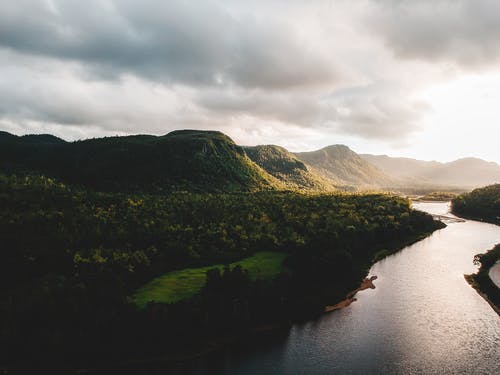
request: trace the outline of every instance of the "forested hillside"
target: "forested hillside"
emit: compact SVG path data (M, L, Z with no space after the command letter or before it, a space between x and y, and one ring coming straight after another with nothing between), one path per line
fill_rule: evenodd
M476 219L491 222L500 225L500 184L496 184L476 189L469 193L463 194L452 200L452 210L456 215L472 219Z
M310 166L301 161L294 155L281 147L273 145L263 145L265 146L244 147L245 151L251 160L282 182L289 188L302 189L316 191L331 191L338 188L332 179L322 177L320 173Z
M325 304L335 302L356 287L373 261L440 227L429 215L410 209L408 200L388 195L304 194L293 192L266 192L227 194L206 194L180 193L165 195L101 193L68 185L44 176L2 174L0 178L0 250L2 258L0 265L0 363L21 362L29 355L33 363L64 357L66 363L86 363L90 357L95 361L111 361L115 358L171 354L229 331L233 332L260 324L281 323L320 312ZM143 309L136 308L131 298L139 288L155 277L174 270L234 262L262 251L285 253L284 273L273 279L250 278L244 269L236 267L208 272L206 285L196 296L171 305L153 304Z
M141 135L90 139L73 142L67 142L51 135L27 135L19 137L5 132L0 132L0 171L11 173L38 172L70 184L81 185L95 190L161 193L180 191L199 192L237 192L267 190L298 190L324 192L336 190L382 190L421 194L433 191L462 192L472 187L500 181L500 166L478 159L468 158L449 163L427 162L404 158L357 154L344 145L332 145L316 151L294 154L279 146L270 145L247 147L238 146L228 137L222 133L213 131L181 130L162 136Z
M109 191L144 191L157 193L177 191L250 191L268 189L283 188L279 181L252 162L241 147L236 145L230 138L220 132L183 130L172 132L164 136L153 136L145 135L91 139L74 142L67 142L48 135L28 136L19 137L6 133L0 134L0 171L15 172L38 172L58 178L67 183L82 185L93 189Z

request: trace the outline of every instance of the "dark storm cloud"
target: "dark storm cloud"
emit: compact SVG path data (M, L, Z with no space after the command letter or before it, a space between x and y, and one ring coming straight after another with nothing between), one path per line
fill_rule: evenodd
M373 31L385 41L386 45L394 51L398 57L433 61L439 61L456 63L464 67L491 66L498 64L500 57L500 0L426 0L418 1L400 0L373 1L374 7L373 11L368 13L366 18Z
M217 2L163 1L156 0L134 1L87 1L83 2L23 0L14 2L2 2L0 6L0 45L20 52L82 62L95 74L103 78L115 78L124 72L166 82L193 84L234 84L246 87L264 87L270 89L283 89L323 84L337 79L333 64L319 52L311 50L289 24L264 17L258 18L248 15L234 15Z

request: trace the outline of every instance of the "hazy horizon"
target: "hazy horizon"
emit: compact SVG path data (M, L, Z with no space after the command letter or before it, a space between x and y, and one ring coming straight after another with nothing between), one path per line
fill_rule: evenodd
M176 129L192 128L222 131L240 145L277 144L293 152L314 150L333 144L344 144L357 152L446 162L465 157L475 157L500 163L498 118L500 114L500 2L493 0L421 1L417 2L389 0L331 1L205 1L197 2L148 0L143 2L102 0L74 3L54 0L0 3L0 129L16 134L49 133L67 140L142 133L161 135Z

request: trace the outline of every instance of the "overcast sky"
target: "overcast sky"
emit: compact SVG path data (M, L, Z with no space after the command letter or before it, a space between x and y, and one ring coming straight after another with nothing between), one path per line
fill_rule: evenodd
M331 144L345 143L359 153L385 154L447 161L471 155L500 163L500 0L404 0L260 1L94 0L80 1L38 0L0 1L0 129L18 134L51 133L69 140L101 136L144 133L159 134L185 128L221 130L240 144L278 144L294 151L312 150Z

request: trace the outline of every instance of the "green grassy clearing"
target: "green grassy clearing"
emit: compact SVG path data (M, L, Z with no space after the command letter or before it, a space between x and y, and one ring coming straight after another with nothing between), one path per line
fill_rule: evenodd
M132 297L133 302L141 308L146 306L148 302L174 303L193 296L199 292L205 283L207 271L216 267L223 268L225 265L219 264L215 265L197 268L190 268L169 272L161 276L154 279L139 289ZM283 262L287 254L274 252L258 252L252 256L230 264L231 268L239 265L244 269L248 271L252 279L270 279L276 276L283 271Z

